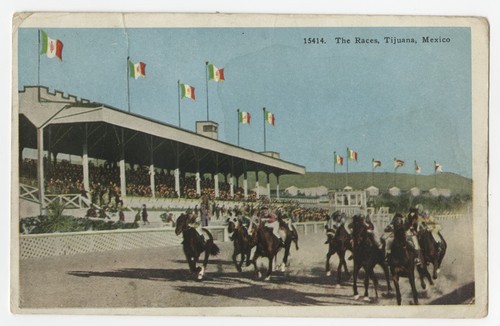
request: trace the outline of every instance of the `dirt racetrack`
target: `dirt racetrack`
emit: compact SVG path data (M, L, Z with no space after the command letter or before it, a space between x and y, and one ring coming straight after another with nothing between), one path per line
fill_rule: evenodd
M367 302L353 299L352 280L345 281L340 289L334 287L335 272L329 277L325 276L325 258L327 247L324 234L300 235L299 251L292 250L291 264L286 273L275 271L270 281L257 280L251 267L246 267L242 273L237 272L231 260L232 243L218 243L221 249L220 256L211 259L203 281L199 282L189 272L180 246L161 248L130 250L24 260L20 261L20 308L84 308L123 307L216 307L290 305L299 306L364 305L369 304L396 305L395 296L384 297L387 287L380 266L376 270L380 284L378 301ZM417 282L421 304L466 304L474 301L474 285L472 240L469 236L472 224L469 218L443 221L443 234L448 243L448 250L444 260L441 272L435 286L424 293ZM411 300L409 281L402 278L403 304L409 304ZM358 291L363 295L363 271L358 282ZM261 267L267 266L267 259L259 259ZM336 256L332 261L332 268L336 270L337 262ZM370 282L370 297L374 297L373 286ZM348 262L349 269L352 270L352 262Z

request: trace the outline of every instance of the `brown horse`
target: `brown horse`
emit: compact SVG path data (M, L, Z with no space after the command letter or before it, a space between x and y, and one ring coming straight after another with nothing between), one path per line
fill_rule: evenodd
M413 296L414 304L418 304L418 297L415 282L415 256L414 249L410 247L406 238L406 233L412 223L405 223L403 216L398 213L393 217L394 239L391 249L391 253L388 256L389 266L396 291L397 304L401 306L401 295L399 283L399 277L408 277L411 287Z
M387 264L385 262L383 251L378 247L369 231L368 227L365 223L363 217L358 215L353 217L353 230L352 234L353 240L353 256L354 260L353 277L353 286L354 298L356 301L359 297L357 289L357 279L360 268L363 268L365 272L365 276L364 285L365 289L364 298L365 301L371 301L368 294L369 280L371 278L374 285L376 301L378 298L378 280L374 272L374 268L376 265L380 265L384 272L387 283L387 289L389 293L392 290L389 279L389 272Z
M267 257L269 261L268 270L267 269L265 280L270 280L270 276L273 270L273 261L280 250L284 247L285 251L283 261L281 265L281 270L284 272L287 266L291 243L294 241L294 237L298 239L295 228L294 227L292 232L284 221L280 221L280 229L286 233L286 236L284 244L275 236L270 228L264 226L263 222L259 222L258 225L252 223L252 234L256 234L256 250L251 261L247 262L247 266L253 264L257 277L261 279L262 275L258 269L256 262L259 257ZM297 242L296 245L298 249ZM295 235L292 233L295 232Z
M238 272L242 271L243 262L246 257L247 267L250 263L251 249L255 246L257 241L257 237L255 232L250 235L247 228L243 226L239 218L235 217L231 217L227 219L228 225L228 232L233 234L231 237L234 247L232 258ZM240 255L240 261L238 264L237 259L238 255Z
M444 238L440 232L437 232L442 242L437 242L432 235L431 231L423 229L418 232L419 243L423 251L424 261L425 265L430 263L433 265L433 269L432 278L436 280L440 271L441 264L446 252L447 248L447 244Z
M326 275L329 276L331 275L330 260L333 255L337 254L339 258L339 262L337 270L337 281L336 288L340 287L341 279L341 271L344 266L344 270L348 280L350 277L349 270L348 270L345 258L345 254L347 250L353 251L351 243L352 236L346 231L344 224L343 224L338 227L336 231L332 229L327 229L327 239L325 243L329 245L328 252L326 256Z
M214 256L218 255L220 251L219 247L215 244L211 233L207 229L202 229L208 237L207 241L192 227L188 225L189 220L191 217L187 214L182 214L177 218L175 231L176 235L183 234L183 250L189 265L190 271L193 273L198 273L197 277L200 281L203 277L208 261L210 255ZM199 257L205 251L205 255L202 267L196 267Z
M447 246L446 242L441 234L439 234L441 241L440 243L436 242L430 231L424 228L420 228L418 225L419 210L415 208L411 208L408 217L408 222L414 230L418 230L417 235L418 242L421 248L422 254L421 256L422 264L416 267L420 277L421 287L425 290L427 287L425 281L427 279L430 285L434 285L433 280L437 279L437 276L439 272L442 261L446 252ZM427 268L427 266L432 263L433 265L433 272L432 277Z

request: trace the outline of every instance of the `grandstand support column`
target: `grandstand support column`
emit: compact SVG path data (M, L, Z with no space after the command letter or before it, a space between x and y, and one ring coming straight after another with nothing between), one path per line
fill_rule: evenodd
M174 170L175 186L175 190L177 194L177 195L180 199L181 194L180 191L180 170L181 169L177 168Z
M196 194L200 196L201 194L201 179L199 170L198 170L195 175L196 183Z
M260 196L259 179L259 171L257 171L259 170L255 171L256 177L255 188L256 186L256 196L258 200Z
M231 200L234 196L234 178L233 174L230 173L229 176L230 176L229 179L230 190L230 194Z
M120 148L121 151L120 156L119 166L120 174L120 190L122 198L125 198L127 194L126 193L126 187L125 166L125 156L124 131L122 127L121 131L121 135Z
M247 173L245 170L244 175L243 183L244 197L246 199L248 199L248 186Z
M155 198L155 178L154 159L154 152L153 141L153 137L151 134L150 139L150 164L149 168L150 182L151 194L152 198Z
M280 200L280 194L279 179L280 175L278 173L276 176L277 183L276 186L276 199L279 200Z
M270 185L270 173L267 172L266 174L266 178L267 184L266 183L267 188L267 192L269 200L271 198Z
M37 157L37 167L38 187L40 206L40 215L44 215L44 200L45 196L44 181L44 173L43 142L44 144L43 135L43 127L37 129L37 146L38 150Z
M85 191L89 192L90 191L89 180L89 175L88 154L88 125L89 124L85 123L84 130L84 134L82 156L83 181L83 183Z
M213 175L214 189L215 194L215 198L218 198L219 196L219 183L218 174L216 171Z
M196 184L196 194L199 196L201 196L201 185L200 166L200 160L196 152L195 151L196 165L196 172L195 176Z

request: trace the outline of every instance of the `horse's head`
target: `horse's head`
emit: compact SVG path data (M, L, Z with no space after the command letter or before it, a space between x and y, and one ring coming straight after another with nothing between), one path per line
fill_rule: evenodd
M190 218L191 217L187 214L182 213L178 218L177 218L175 231L176 235L178 235L188 228L188 221Z
M356 215L352 217L352 228L353 230L352 235L354 243L358 244L364 241L367 237L367 232L368 228L364 222L364 221L363 217L359 215Z
M419 209L417 208L410 208L408 216L408 222L411 224L418 219L419 215Z
M233 232L239 227L240 223L239 218L235 216L232 216L227 219L228 229L228 230L231 234Z
M402 214L397 212L393 218L392 222L395 231L402 230L406 229L405 228L405 220Z

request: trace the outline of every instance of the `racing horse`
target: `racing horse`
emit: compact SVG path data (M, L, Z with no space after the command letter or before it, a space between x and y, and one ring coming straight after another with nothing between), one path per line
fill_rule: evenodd
M208 261L210 255L215 256L219 254L220 250L218 246L214 242L212 234L207 230L203 228L203 232L208 236L208 240L205 240L193 227L189 226L190 215L186 214L182 214L177 218L175 232L177 236L182 233L183 239L183 250L189 265L190 271L193 273L198 273L197 278L199 280L203 279L204 274ZM205 253L203 263L201 267L197 267L199 257L204 251Z
M250 263L251 249L256 246L257 238L256 233L250 234L248 233L248 229L242 225L241 220L237 217L231 217L227 219L228 227L228 232L233 234L231 237L234 247L232 258L238 272L242 272L242 265L246 257L247 267ZM238 255L240 255L240 261L238 264L237 259Z
M415 282L415 258L414 249L410 247L406 237L407 230L411 227L411 221L405 223L403 216L398 212L393 219L394 238L391 249L391 252L388 256L389 265L396 292L397 304L401 306L401 295L399 283L399 277L408 277L411 286L414 304L418 304L418 297Z
M389 270L384 258L384 252L378 247L373 238L373 235L369 233L369 227L365 223L363 217L356 215L353 218L352 228L354 268L353 269L353 293L355 301L360 297L357 290L357 280L359 271L362 267L365 271L364 288L365 286L364 300L369 302L370 300L368 293L369 281L371 278L374 285L376 301L378 298L378 279L374 272L374 267L379 264L382 268L387 282L387 289L389 293L392 290L389 278Z
M325 243L329 245L328 252L326 256L326 275L329 276L331 275L330 260L333 255L337 254L339 258L339 263L337 271L337 281L336 288L340 287L341 279L341 273L342 267L344 267L344 271L347 275L347 279L351 278L348 270L345 258L345 254L347 250L353 251L351 243L352 238L345 228L345 224L341 224L336 230L331 228L327 229L327 239ZM340 216L340 212L335 212L334 215L337 214Z
M258 278L262 277L262 273L258 270L256 262L259 257L267 257L269 261L268 269L266 273L265 280L270 280L270 276L273 270L273 261L280 250L284 247L285 251L282 264L281 265L281 269L284 273L288 262L288 258L292 241L295 241L297 250L298 246L296 240L298 238L296 228L289 229L287 223L279 219L280 229L286 233L284 244L275 236L270 228L266 227L260 219L257 224L251 223L252 234L256 234L256 249L253 258L249 261L247 261L247 266L252 264Z
M438 232L441 242L437 242L434 238L431 231L427 229L424 224L422 228L417 225L419 215L419 210L415 208L411 208L408 218L415 230L418 230L417 235L418 241L422 251L422 257L423 259L421 272L421 282L424 289L426 288L423 278L424 275L428 279L430 284L433 285L433 280L437 279L441 264L447 249L447 244L444 238L440 232ZM432 280L426 265L433 264L433 266Z

